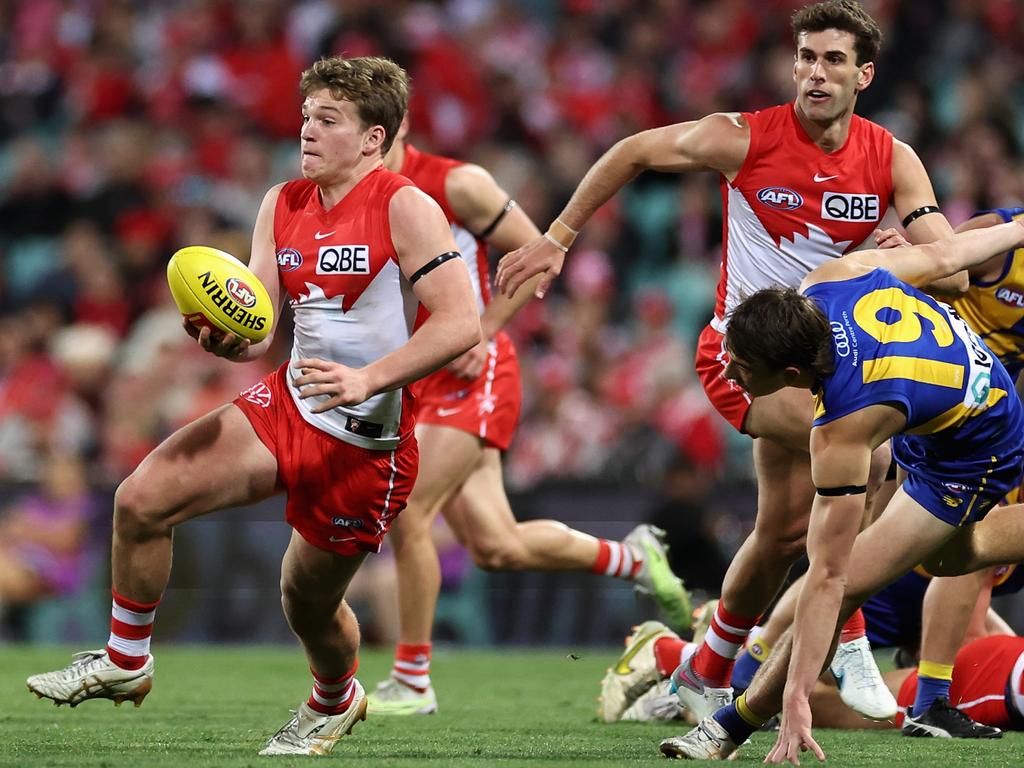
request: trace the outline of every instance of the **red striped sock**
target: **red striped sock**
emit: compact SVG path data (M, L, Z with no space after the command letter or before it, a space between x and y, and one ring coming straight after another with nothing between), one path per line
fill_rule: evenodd
M591 568L591 572L629 580L633 580L642 566L643 562L641 553L622 542L598 539L599 549L597 557Z
M391 676L406 685L420 692L426 691L431 686L430 673L431 650L432 646L430 643L419 645L398 643L396 647L395 658Z
M155 613L159 600L151 603L139 603L123 596L112 589L111 629L106 649L108 656L115 665L123 669L136 670L144 666L149 655L151 638Z
M724 608L723 601L719 601L714 617L702 643L693 660L693 668L705 684L712 687L728 687L735 661L742 648L745 640L750 631L757 623L757 617L742 617L732 614Z
M866 628L865 619L861 609L857 609L855 613L851 616L843 626L840 635L840 643L850 642L866 635Z
M686 649L694 644L676 637L663 637L656 640L654 644L654 652L656 665L659 675L663 678L668 678L682 662Z
M320 676L316 671L310 668L314 681L311 693L306 706L321 714L328 715L336 715L346 711L353 701L355 692L355 676L358 666L358 659L351 668L339 678L328 678Z

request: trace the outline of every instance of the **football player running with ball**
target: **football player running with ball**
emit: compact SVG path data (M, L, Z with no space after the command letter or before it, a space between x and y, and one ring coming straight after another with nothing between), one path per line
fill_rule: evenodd
M431 198L382 164L407 109L408 83L404 70L385 58L321 59L302 75L301 179L274 186L265 196L255 225L250 266L277 305L286 295L294 310L295 330L291 359L234 401L184 427L159 445L119 487L115 497L112 567L113 600L110 636L106 648L77 654L69 667L27 679L34 693L72 706L92 697L141 702L151 689L154 667L150 644L154 615L170 576L173 527L194 517L225 507L247 504L285 490L292 534L281 568L282 605L289 624L303 645L313 677L311 695L259 754L324 754L365 715L367 697L355 676L360 630L344 598L346 588L368 552L377 552L392 521L404 507L416 475L418 456L409 384L466 352L480 341L481 330L470 281L444 214ZM193 329L203 349L238 362L255 359L267 350L273 334L259 344ZM420 302L431 314L414 332L414 322Z

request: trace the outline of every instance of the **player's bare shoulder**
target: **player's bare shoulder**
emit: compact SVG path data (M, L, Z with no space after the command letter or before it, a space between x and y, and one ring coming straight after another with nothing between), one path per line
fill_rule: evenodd
M730 113L712 113L691 124L689 131L680 137L689 147L691 152L703 159L706 165L728 176L738 172L746 158L750 144L750 126L743 114L732 112Z
M867 265L858 260L853 253L843 258L834 259L823 264L810 272L802 281L799 289L802 293L809 287L820 283L840 281L855 278L871 272L875 267Z
M478 221L482 217L490 220L508 198L506 194L487 170L478 165L467 163L452 167L445 179L445 192L451 209L460 220L471 224Z

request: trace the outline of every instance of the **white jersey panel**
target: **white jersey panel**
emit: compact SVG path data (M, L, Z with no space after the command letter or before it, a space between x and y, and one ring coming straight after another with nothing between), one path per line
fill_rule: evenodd
M291 382L302 373L294 366L298 359L315 358L339 363L352 368L361 368L401 347L411 336L417 309L417 300L395 261L389 259L347 312L343 310L344 294L328 299L320 287L306 282L307 291L291 302L294 312L294 338L288 375L289 390L300 413L307 422L343 441L373 450L388 450L398 445L402 410L402 389L379 393L359 405L335 408L325 413L312 413L312 407L328 398L324 395L303 399L298 397L299 390ZM378 439L356 434L348 428L351 419L381 425L383 431ZM402 302L394 301L400 291Z
M482 315L485 309L484 293L481 284L481 272L479 262L480 255L478 242L475 236L466 229L453 222L451 228L458 250L467 268L478 306L478 313Z
M834 242L824 230L812 224L807 224L807 235L796 231L790 240L783 236L777 244L739 190L729 185L727 203L727 238L725 250L725 311L722 317L716 315L710 323L715 330L724 333L728 323L727 317L740 302L759 290L774 287L797 287L809 272L829 260L843 255L851 241Z

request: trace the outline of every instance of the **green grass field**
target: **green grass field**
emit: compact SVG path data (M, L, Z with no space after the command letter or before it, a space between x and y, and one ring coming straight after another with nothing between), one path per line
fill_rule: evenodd
M309 759L258 758L256 752L307 694L310 681L299 649L166 647L157 649L157 676L154 690L140 710L99 700L87 702L73 710L36 699L23 686L26 675L65 664L70 649L0 648L0 766L150 767L306 765ZM683 731L681 726L637 724L599 725L595 716L597 682L617 652L609 651L477 652L442 650L436 655L432 672L442 708L438 715L415 718L371 718L340 743L329 760L376 766L585 766L666 765L657 748L660 738ZM903 739L897 732L854 732L822 731L817 734L833 766L1019 766L1024 764L1024 737L1015 733L999 741L976 743ZM359 677L369 687L389 670L390 656L384 652L365 651ZM759 764L773 740L770 734L760 734L739 756L740 763Z

